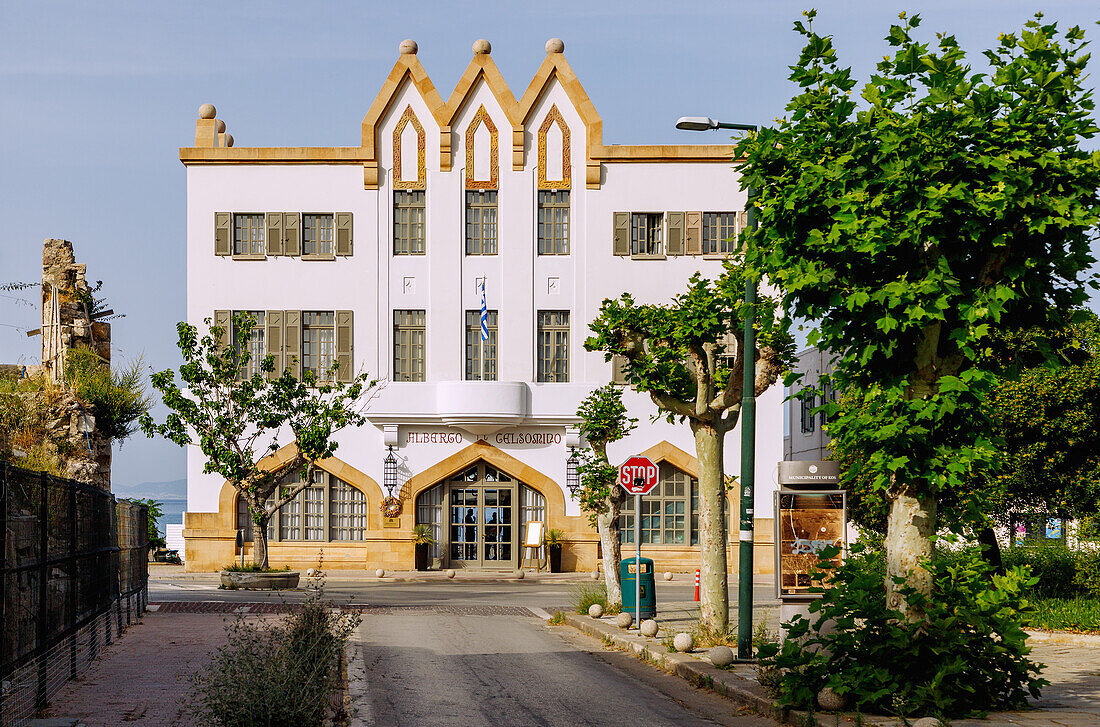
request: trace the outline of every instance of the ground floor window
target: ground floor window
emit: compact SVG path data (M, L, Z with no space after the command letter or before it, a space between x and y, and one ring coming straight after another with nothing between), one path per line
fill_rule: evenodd
M641 498L641 544L680 545L698 545L698 480L665 462L660 467L660 483L648 494ZM624 503L620 517L621 539L622 544L634 544L635 515L633 497L628 497Z
M282 507L269 521L267 534L270 541L314 541L318 542L363 540L367 526L368 502L366 496L354 486L323 470L314 469L313 482ZM237 528L243 530L246 543L253 541L253 531L246 500L238 496L236 512ZM287 482L288 486L301 482L296 472Z
M546 508L544 495L487 463L481 462L467 468L423 492L417 497L415 510L418 524L428 524L436 541L432 553L434 558L442 558L450 565L484 568L512 568L517 560L526 523L534 520L545 521Z

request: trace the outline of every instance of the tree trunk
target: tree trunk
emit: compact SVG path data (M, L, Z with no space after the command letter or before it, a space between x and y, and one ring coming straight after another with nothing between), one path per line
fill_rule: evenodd
M724 516L726 504L722 446L725 432L711 425L693 422L692 426L699 465L699 538L701 555L700 592L701 617L705 626L720 633L727 632L729 621L729 604L727 558L727 536Z
M266 570L269 566L268 543L267 538L267 527L270 516L265 513L261 513L257 516L253 516L254 565ZM262 517L262 522L256 521Z
M601 538L604 574L607 596L607 602L609 606L622 604L622 593L619 569L621 561L621 535L619 521L624 492L616 484L612 494L606 498L607 511L597 515L598 532Z
M983 548L983 556L986 562L994 569L992 574L999 575L1004 575L1005 571L1002 557L998 541L994 530L992 526L988 524L977 531L978 541Z
M918 592L930 597L932 590L932 574L921 566L921 561L932 559L933 551L931 536L935 534L937 513L935 498L919 499L912 494L906 485L894 485L889 493L890 505L885 543L886 555L886 586L887 607L903 612L909 620L921 620L924 615L920 610L909 605L900 590L905 585L911 586ZM905 578L905 582L900 586L894 583L893 577Z

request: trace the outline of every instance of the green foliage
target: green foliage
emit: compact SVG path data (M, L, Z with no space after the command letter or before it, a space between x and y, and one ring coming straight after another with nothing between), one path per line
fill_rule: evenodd
M574 587L573 591L576 613L583 615L587 615L590 606L597 603L603 607L605 614L618 613L622 605L615 604L618 608L613 611L608 605L606 587L603 582L594 582L592 583L581 583Z
M564 530L553 528L551 529L547 529L544 533L544 544L548 546L560 546L564 543L565 537Z
M1026 624L1030 629L1096 633L1100 631L1100 601L1096 598L1075 597L1077 598L1041 598L1033 600L1034 610L1030 615Z
M319 727L340 708L333 710L332 697L341 681L339 669L345 643L361 620L359 614L339 613L317 592L282 622L251 621L242 616L227 624L227 644L215 650L207 664L191 680L197 694L194 712L203 723L223 727Z
M44 377L21 378L4 375L0 377L0 456L8 459L18 466L35 471L43 471L58 476L62 475L58 451L67 448L67 440L52 441L47 430L48 422L56 413L54 408L60 397L58 389L50 385Z
M177 326L178 344L183 360L177 383L172 369L154 373L151 380L170 412L162 424L145 415L140 422L147 436L161 435L180 446L198 445L206 458L203 473L219 475L233 485L247 501L256 531L258 565L267 566L266 523L270 516L308 485L317 462L333 455L338 447L334 434L347 426L360 426L365 420L363 409L375 384L366 373L352 376L350 382L321 381L309 370L299 380L288 368L280 374L274 370L274 356L266 356L249 379L240 375L251 359L247 346L226 345L232 340L247 340L256 321L248 314L236 314L232 326L236 334L205 319L209 333L200 336L196 327L181 321ZM261 458L279 449L285 433L290 433L297 455L273 471L260 466ZM283 485L295 472L300 476L296 485ZM334 361L329 377L335 380L339 364Z
M636 427L637 419L627 416L627 410L622 401L622 390L611 383L596 389L584 399L578 407L577 414L581 420L579 431L593 448L581 451L578 469L581 486L577 496L582 510L586 513L592 526L597 527L597 515L608 512L611 506L624 500L625 494L616 484L617 468L609 463L606 456L606 445L624 438Z
M555 611L554 613L548 621L549 625L562 625L566 623L565 613L561 611Z
M719 645L731 646L736 647L738 636L736 632L728 628L715 628L699 618L692 626L690 632L697 648L708 648Z
M137 431L140 418L147 415L153 404L147 393L141 357L124 367L112 369L89 346L80 346L66 353L64 375L66 385L80 401L89 408L87 413L95 417L96 427L107 436L119 441L124 440Z
M1059 545L1049 546L1017 546L1002 550L1002 559L1006 568L1025 566L1036 581L1028 590L1029 595L1042 598L1069 598L1078 595L1078 587L1074 584L1077 567L1075 554L1067 548Z
M952 559L937 558L927 565L934 578L931 598L897 580L907 598L926 613L926 621L910 621L899 611L887 608L882 582L885 575L885 552L865 550L859 543L852 548L853 555L837 568L825 560L837 554L834 547L820 553L828 587L821 599L810 604L810 620L800 616L784 626L789 631L783 645L764 645L760 650L763 664L783 671L779 686L781 704L811 709L816 693L825 685L850 698L856 710L907 716L935 715L945 719L980 715L992 709L1016 709L1025 706L1028 695L1036 697L1047 682L1037 676L1042 666L1031 661L1020 621L1029 617L1032 608L1021 593L1030 583L1024 568L1012 568L1003 576L994 575L978 555ZM831 621L836 629L824 635L818 629Z
M831 38L815 33L808 22L794 24L806 45L789 78L801 89L788 105L789 117L738 144L743 183L759 190L760 239L752 246L750 263L782 290L793 314L817 323L810 340L836 355L835 388L861 391L865 406L844 410L830 406L830 435L844 447L868 454L846 478L867 477L876 489L888 490L897 474L912 493L926 498L950 490L966 494L968 484L997 465L989 423L980 406L996 382L993 369L981 361L993 330L1058 324L1070 308L1083 302L1100 209L1100 154L1080 147L1096 133L1091 92L1082 84L1086 59L1082 30L1031 20L1019 35L1002 35L985 57L990 73L974 73L953 36L939 33L933 46L915 38L920 17L901 17L886 39L891 48L855 101L851 70L840 65ZM970 496L960 498L959 509L980 520L979 506Z
M164 538L160 536L157 524L157 520L163 516L162 503L153 499L131 498L131 501L140 504L145 505L147 509L147 529L149 545L150 549L162 548L166 546L166 542Z
M1095 598L1100 598L1100 550L1093 548L1083 548L1076 553L1075 564L1074 584L1083 593Z
M254 563L247 563L243 564L236 562L221 567L221 571L248 573L272 573L287 572L291 570L288 564L281 567L264 567Z
M432 533L432 529L430 525L425 523L415 524L412 530L413 540L414 544L425 544L432 545L436 542Z

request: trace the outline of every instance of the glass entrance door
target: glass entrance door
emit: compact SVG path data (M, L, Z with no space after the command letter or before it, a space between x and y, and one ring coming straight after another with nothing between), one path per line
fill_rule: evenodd
M448 521L446 553L449 567L513 569L515 565L517 527L516 523L516 490L518 483L507 475L486 464L478 464L455 476L447 483Z

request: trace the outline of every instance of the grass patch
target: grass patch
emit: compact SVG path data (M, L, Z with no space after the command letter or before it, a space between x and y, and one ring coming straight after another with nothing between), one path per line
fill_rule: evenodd
M582 583L573 588L573 594L576 607L576 614L587 615L590 606L597 603L603 607L605 615L615 615L621 612L621 604L616 604L610 607L608 606L606 589L606 585L602 583Z
M1081 597L1074 598L1040 598L1034 600L1035 612L1028 617L1026 626L1033 629L1067 631L1081 633L1093 633L1100 632L1100 599Z
M254 563L248 563L242 566L239 562L222 567L221 571L252 573L270 573L287 572L291 570L288 564L278 568L272 567L262 568Z
M693 638L696 648L710 648L715 646L722 645L733 647L737 646L738 636L736 632L729 629L722 631L709 628L701 619L695 623L690 632Z

